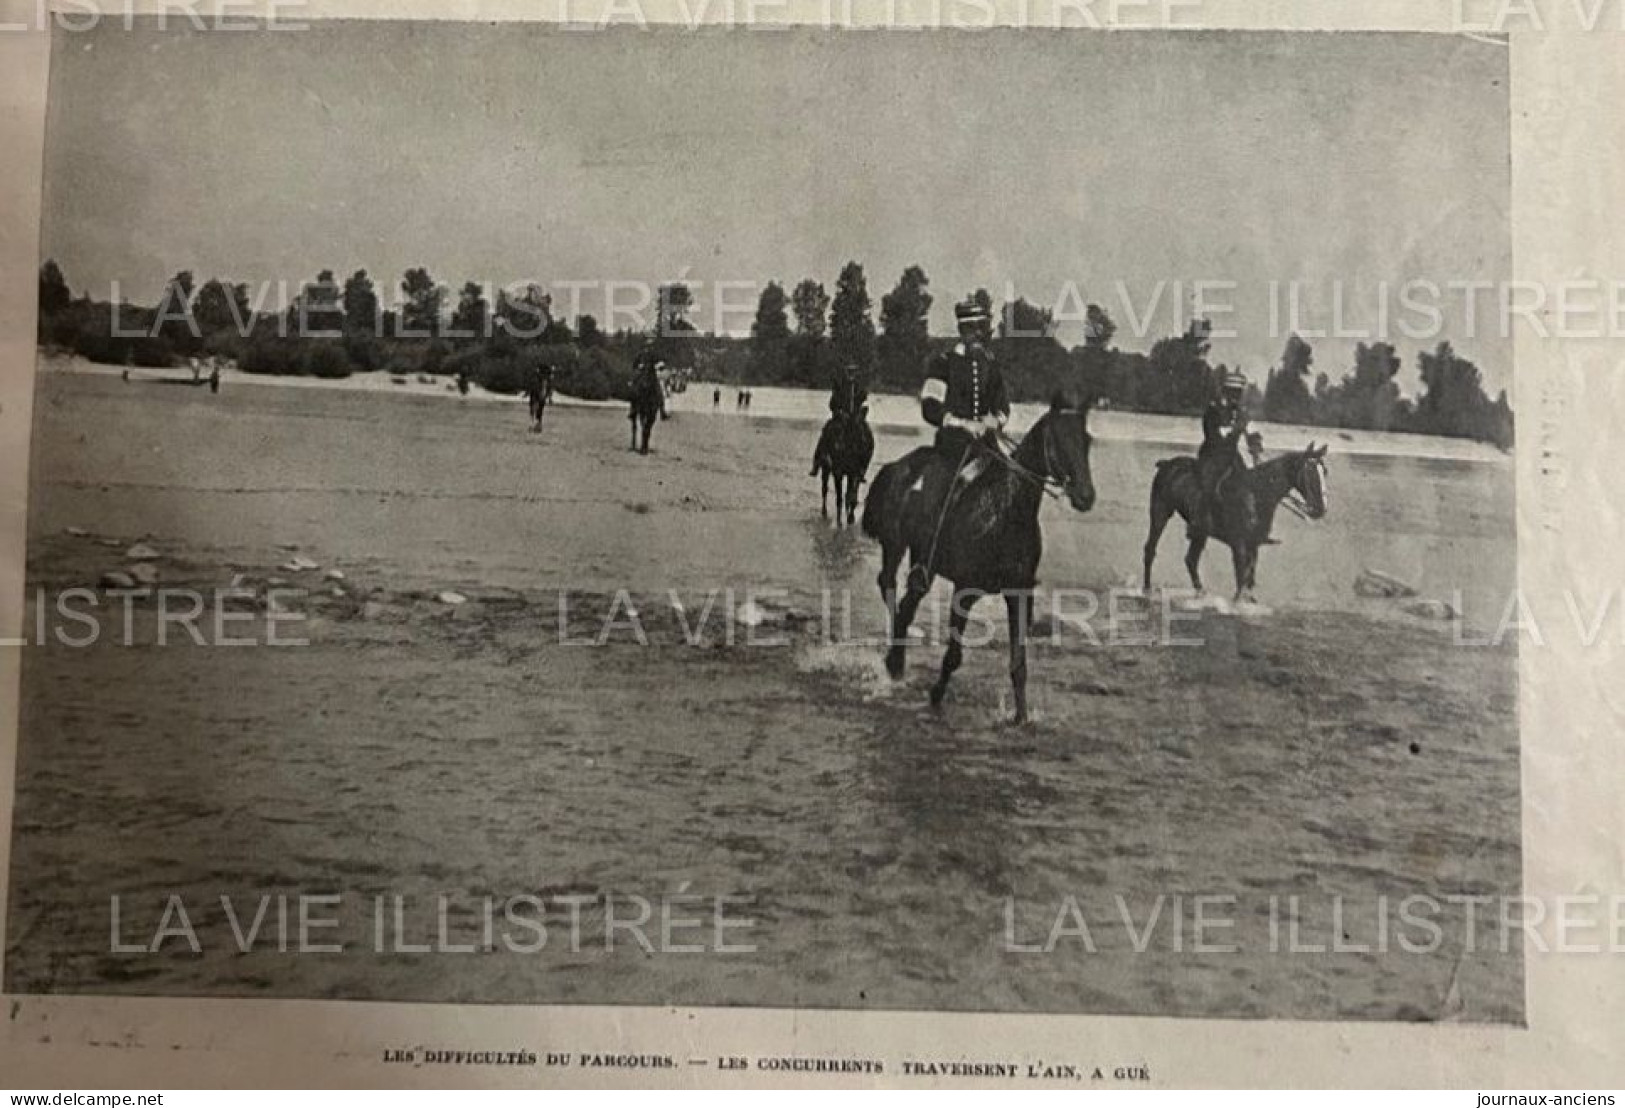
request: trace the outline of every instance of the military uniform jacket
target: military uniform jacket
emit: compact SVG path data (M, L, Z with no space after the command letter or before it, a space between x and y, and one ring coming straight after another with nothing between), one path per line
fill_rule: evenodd
M1206 453L1230 445L1229 436L1235 432L1241 424L1242 410L1239 405L1232 405L1221 400L1215 400L1208 405L1203 415L1203 434L1202 453Z
M959 343L953 349L930 360L921 393L922 413L928 424L941 427L945 416L967 421L979 421L990 413L1008 417L1010 407L1001 373L990 355L983 350L971 351Z

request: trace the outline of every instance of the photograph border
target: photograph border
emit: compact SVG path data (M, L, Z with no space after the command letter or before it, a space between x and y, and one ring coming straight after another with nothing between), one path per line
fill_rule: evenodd
M856 1085L957 1085L965 1079L904 1077L902 1058L1045 1061L1113 1072L1140 1066L1153 1086L1485 1086L1618 1085L1625 1042L1625 961L1616 954L1544 954L1525 946L1526 1027L1143 1017L563 1005L513 1006L7 995L0 1068L17 1085L212 1086ZM1621 564L1608 543L1576 540L1625 518L1625 485L1607 480L1625 343L1607 339L1542 339L1517 327L1513 378L1522 433L1515 452L1518 585L1542 628L1541 644L1519 643L1518 677L1524 895L1542 899L1579 895L1619 896L1618 850L1625 828L1617 790L1625 775L1616 686L1623 638L1609 626L1587 646L1565 605L1621 586ZM1625 194L1625 152L1616 130L1594 125L1625 99L1619 12L1606 3L1597 29L1577 26L1574 0L1546 0L1542 27L1510 21L1513 279L1553 285L1577 275L1625 278L1625 227L1601 204ZM49 39L38 28L0 32L0 178L9 201L0 218L0 625L8 635L22 622L45 96ZM1490 35L1463 19L1492 19L1496 2L1210 0L1178 5L1178 26L1205 29L1415 31ZM628 10L628 0L574 0L556 5L425 0L365 4L316 1L300 6L261 4L297 18L451 18L575 20ZM676 1068L384 1064L385 1050L418 1047L438 1051L663 1054L678 1060ZM0 870L9 860L14 794L20 647L0 650ZM826 3L733 4L640 0L637 7L650 24L717 20L742 11L792 23L824 22ZM881 1076L753 1066L723 1074L714 1063L721 1056L761 1059L876 1058L886 1063ZM0 0L0 24L26 24L37 12L33 0ZM1003 25L1020 24L1022 3L988 0ZM1128 27L1143 26L1150 5L1124 6ZM853 11L852 25L883 25L884 4L870 18ZM0 881L0 951L4 950L6 881ZM1094 1087L1146 1084L1109 1078Z

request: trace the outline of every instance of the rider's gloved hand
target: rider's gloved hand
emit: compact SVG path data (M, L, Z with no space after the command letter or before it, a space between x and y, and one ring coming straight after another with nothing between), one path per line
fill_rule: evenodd
M981 419L981 428L985 433L996 436L1003 430L1006 420L1003 414L990 412Z

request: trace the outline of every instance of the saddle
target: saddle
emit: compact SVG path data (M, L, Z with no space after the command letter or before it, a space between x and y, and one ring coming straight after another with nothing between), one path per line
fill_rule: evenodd
M994 467L996 448L975 440L957 461L951 461L936 447L920 447L905 457L904 490L901 509L907 533L927 536L929 540L921 552L925 565L935 567L937 549L947 532L946 522L949 515ZM962 534L957 537L975 540L979 536Z

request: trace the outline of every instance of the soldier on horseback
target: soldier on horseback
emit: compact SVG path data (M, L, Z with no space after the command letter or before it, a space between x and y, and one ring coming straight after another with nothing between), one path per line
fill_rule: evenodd
M859 366L850 362L837 371L828 404L832 417L821 433L816 447L810 477L819 475L822 460L827 459L832 440L841 424L853 418L861 420L866 416L868 395Z
M991 321L987 309L971 298L954 307L960 340L951 350L931 358L920 395L922 418L936 429L933 446L934 460L919 477L918 492L934 517L933 538L924 558L911 566L910 573L928 581L935 571L936 551L945 519L960 493L980 476L990 463L989 453L1001 453L998 440L1009 417L1010 405L1002 375L988 348Z
M659 416L663 419L667 418L665 390L661 375L666 366L664 359L659 355L653 344L643 347L634 360L634 377L633 382L634 394L646 390L649 396L659 396Z
M952 349L931 359L920 395L922 415L926 422L937 428L934 444L938 453L953 465L956 484L969 484L985 467L987 459L975 453L978 443L997 450L998 437L1008 419L1010 407L1002 375L989 350L990 320L988 311L974 300L966 300L955 307L960 340Z
M1220 532L1220 497L1225 480L1245 466L1238 445L1247 431L1248 417L1242 402L1247 383L1246 375L1237 370L1226 370L1222 378L1220 394L1209 403L1202 417L1203 441L1198 452L1198 474L1202 496L1201 531L1214 536ZM1254 515L1251 497L1244 490L1240 501L1243 514L1241 525L1250 532Z

